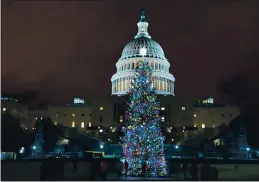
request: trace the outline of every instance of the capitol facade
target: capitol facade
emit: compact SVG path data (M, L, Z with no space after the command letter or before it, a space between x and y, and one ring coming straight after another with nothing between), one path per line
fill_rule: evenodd
M169 72L170 64L166 58L163 50L161 46L155 41L151 37L148 33L148 24L146 20L145 12L142 10L140 20L137 24L138 28L138 32L134 39L127 44L123 50L122 54L120 58L116 64L117 72L113 75L111 79L112 87L112 95L122 96L127 94L129 90L131 81L136 73L136 68L137 62L144 58L147 60L152 70L153 81L152 85L155 89L156 94L161 95L170 95L174 96L174 87L175 79L173 75ZM140 49L146 48L146 52L145 56L140 55Z

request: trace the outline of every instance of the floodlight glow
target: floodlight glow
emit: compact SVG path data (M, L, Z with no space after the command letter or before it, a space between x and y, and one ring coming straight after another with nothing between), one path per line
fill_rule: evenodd
M102 143L100 146L100 149L103 149L104 147Z
M174 147L177 149L180 147L177 145Z

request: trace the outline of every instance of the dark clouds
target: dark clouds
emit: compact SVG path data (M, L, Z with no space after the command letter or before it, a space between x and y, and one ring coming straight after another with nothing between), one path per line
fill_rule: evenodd
M259 36L258 38L259 7L256 0L230 1L199 1L177 0L157 1L111 1L69 1L65 2L59 1L40 1L36 2L28 1L20 1L4 2L2 9L2 76L3 90L9 92L20 92L26 90L41 90L41 99L53 102L69 102L74 95L86 97L86 99L110 94L110 78L115 72L115 64L120 56L123 48L135 35L137 30L136 26L139 16L141 7L145 7L148 13L149 31L153 39L160 43L171 65L171 72L176 76L176 95L198 97L217 94L217 83L220 77L234 74L236 70L249 69L254 67L258 60Z

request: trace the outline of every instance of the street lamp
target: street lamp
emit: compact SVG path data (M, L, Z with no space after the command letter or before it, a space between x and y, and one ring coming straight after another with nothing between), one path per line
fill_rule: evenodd
M31 147L33 148L34 151L36 148L36 146Z
M24 153L24 147L22 147L19 152L20 152L20 154Z

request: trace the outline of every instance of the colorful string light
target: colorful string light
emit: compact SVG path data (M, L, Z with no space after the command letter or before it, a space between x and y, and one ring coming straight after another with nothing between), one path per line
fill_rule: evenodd
M159 102L156 101L156 97L152 83L153 80L152 75L152 71L147 61L143 59L139 61L137 65L136 74L133 78L131 83L131 87L128 93L129 99L125 116L125 126L123 130L125 134L122 140L122 146L123 152L125 159L129 164L129 169L128 171L129 175L138 175L139 171L141 171L142 165L145 162L147 166L146 176L163 176L167 175L167 165L164 154L164 144L165 138L162 134L160 125L159 108L160 107Z

